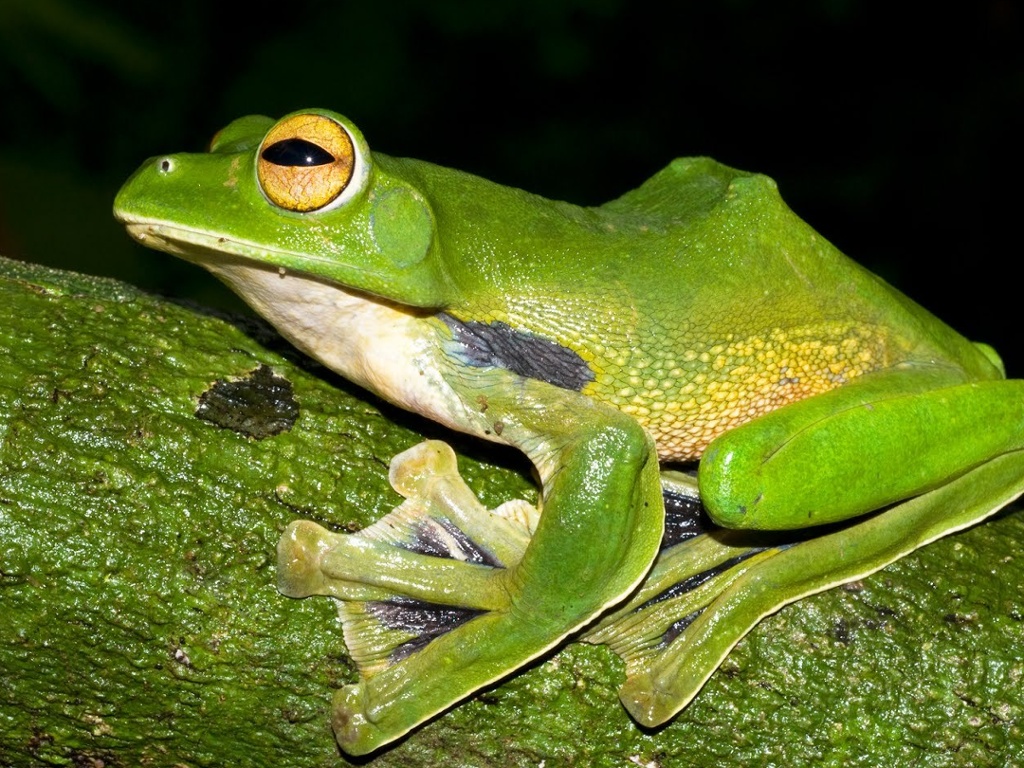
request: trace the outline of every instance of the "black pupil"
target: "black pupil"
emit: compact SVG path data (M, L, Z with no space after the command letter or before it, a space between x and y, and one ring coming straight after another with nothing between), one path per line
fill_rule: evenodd
M318 145L300 138L290 138L275 142L264 150L261 155L263 159L276 165L292 167L297 166L307 167L325 165L333 163L335 159L332 155Z

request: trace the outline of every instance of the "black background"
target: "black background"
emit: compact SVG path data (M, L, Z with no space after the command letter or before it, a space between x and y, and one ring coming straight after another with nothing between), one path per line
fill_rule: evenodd
M167 151L202 150L216 130L243 113L280 114L310 105L333 108L354 119L375 149L449 165L548 196L586 204L598 204L635 186L676 156L708 154L730 165L773 175L789 205L834 243L964 332L999 347L1012 374L1024 374L1024 350L1018 313L1024 84L1023 9L1008 0L934 4L853 0L642 3L611 0L321 2L294 0L262 10L262 4L0 0L0 254L118 277L166 293L219 303L229 300L203 271L133 245L110 218L110 204L120 183L148 156Z

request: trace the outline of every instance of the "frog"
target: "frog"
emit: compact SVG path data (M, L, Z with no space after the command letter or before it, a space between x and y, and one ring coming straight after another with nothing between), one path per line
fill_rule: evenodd
M113 213L139 243L200 265L228 285L297 348L383 400L455 431L521 451L533 467L540 497L485 508L464 483L447 443L429 440L393 458L389 479L405 501L385 517L357 533L337 533L305 520L292 521L278 543L278 588L286 596L334 598L359 678L335 693L331 721L339 746L350 755L371 754L572 640L608 645L627 662L620 700L641 727L664 724L686 707L740 639L764 617L798 598L864 577L925 544L981 521L1024 492L1024 383L1010 378L992 347L969 340L839 250L789 209L772 179L700 157L676 159L635 189L597 207L556 201L428 162L373 152L353 121L329 109L304 109L277 119L249 115L216 133L208 151L152 157L123 185Z

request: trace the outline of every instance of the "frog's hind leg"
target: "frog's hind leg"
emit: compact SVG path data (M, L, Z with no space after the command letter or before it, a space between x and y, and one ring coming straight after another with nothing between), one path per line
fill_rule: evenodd
M626 604L611 612L581 637L584 642L607 645L625 661L627 678L619 693L623 703L637 721L648 726L661 724L688 702L733 646L751 628L720 621L729 606L734 585L790 546L790 540L775 534L752 534L723 529L712 523L700 501L695 478L672 471L661 473L666 512L665 534L659 554L647 578ZM677 675L670 680L671 694L662 696L653 688L659 671L669 665ZM697 642L684 643L695 634L689 627L703 621L718 630ZM692 675L700 682L686 685Z
M369 677L398 662L472 618L501 604L501 595L494 592L493 573L518 564L537 522L537 507L522 500L512 500L492 511L485 508L460 478L452 448L440 441L426 441L392 458L389 481L406 500L390 514L355 534L336 534L310 521L297 521L288 527L278 546L280 592L293 597L324 595L336 598L347 647L362 676Z
M985 519L1024 492L1024 451L1016 451L992 460L940 487L874 515L817 530L791 533L746 532L699 526L700 533L662 550L646 581L627 604L608 616L581 638L587 642L607 644L625 660L627 677L619 696L630 714L643 725L655 726L665 722L688 704L736 644L764 617L801 598L869 575L926 544Z

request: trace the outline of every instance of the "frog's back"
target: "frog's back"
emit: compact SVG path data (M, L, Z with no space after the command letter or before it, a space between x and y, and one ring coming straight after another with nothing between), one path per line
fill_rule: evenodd
M903 364L958 366L967 380L1000 375L990 360L975 346L880 279L847 258L787 208L768 177L739 173L704 158L677 160L642 187L603 207L605 214L646 221L651 231L660 231L661 244L650 249L656 257L632 260L627 280L638 320L631 335L592 363L596 374L589 393L635 416L656 437L663 459L697 458L709 442L720 433L785 404L840 386L865 374Z

